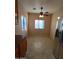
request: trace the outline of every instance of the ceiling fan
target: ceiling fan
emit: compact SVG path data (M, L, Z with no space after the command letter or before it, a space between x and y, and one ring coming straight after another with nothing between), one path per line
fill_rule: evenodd
M40 16L38 17L41 17L48 16L48 12L45 12L45 14L42 10L43 10L43 7L39 8L41 9Z

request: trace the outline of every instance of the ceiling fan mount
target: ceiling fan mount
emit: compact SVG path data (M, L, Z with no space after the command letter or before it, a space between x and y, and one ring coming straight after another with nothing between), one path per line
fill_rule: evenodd
M45 13L41 10L43 10L43 7L39 8L41 9L40 15L48 16L48 12L45 12Z
M43 15L42 9L43 11L43 7L41 7L41 10L40 15Z

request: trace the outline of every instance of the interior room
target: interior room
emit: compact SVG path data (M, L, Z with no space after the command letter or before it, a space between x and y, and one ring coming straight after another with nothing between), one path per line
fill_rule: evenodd
M63 0L15 0L15 58L18 59L63 59Z

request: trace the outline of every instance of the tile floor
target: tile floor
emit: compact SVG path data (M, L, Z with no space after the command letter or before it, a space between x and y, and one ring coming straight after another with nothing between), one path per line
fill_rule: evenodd
M52 39L51 41L49 37L39 36L32 36L28 38L27 41L27 48L26 57L24 58L15 58L18 59L55 59L54 55L53 54L53 46Z
M27 40L27 49L26 58L29 59L55 59L55 57L53 55L53 51L52 40L49 39L49 37L39 36L32 36L34 37L29 37Z

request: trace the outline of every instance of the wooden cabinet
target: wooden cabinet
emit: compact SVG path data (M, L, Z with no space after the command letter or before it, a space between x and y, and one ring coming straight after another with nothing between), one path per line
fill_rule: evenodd
M15 38L15 56L18 57L25 57L26 56L27 46L27 42L26 37L24 38L20 35L16 35Z

